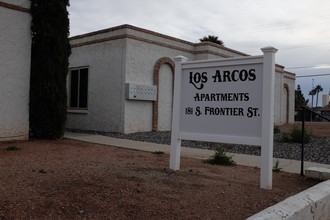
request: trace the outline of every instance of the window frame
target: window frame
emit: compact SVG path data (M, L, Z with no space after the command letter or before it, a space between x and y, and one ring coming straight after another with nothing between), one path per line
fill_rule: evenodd
M69 68L68 81L68 85L67 89L68 93L68 101L67 99L68 112L77 113L88 113L89 97L89 76L90 70L89 66L80 66L82 67L77 67ZM87 69L87 73L86 96L86 107L80 107L80 93L81 93L80 89L81 83L80 78L81 70L84 70ZM71 92L72 84L72 72L74 71L78 71L78 75L77 92L77 98L76 96L77 102L77 107L72 107L71 104L72 96Z

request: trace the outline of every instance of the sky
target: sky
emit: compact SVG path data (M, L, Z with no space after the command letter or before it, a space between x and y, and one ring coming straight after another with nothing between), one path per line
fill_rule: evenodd
M200 38L209 35L216 35L223 41L225 46L251 55L262 55L260 48L267 46L273 46L279 50L276 54L276 63L285 66L286 70L296 74L296 86L300 84L306 99L312 99L308 94L311 89L317 85L321 85L323 89L319 96L318 105L322 104L321 94L330 94L330 0L324 0L212 0L168 0L164 1L158 0L76 0L71 0L69 9L70 25L70 35L73 36L125 24L129 24L195 43L198 43ZM314 96L314 107L316 98Z

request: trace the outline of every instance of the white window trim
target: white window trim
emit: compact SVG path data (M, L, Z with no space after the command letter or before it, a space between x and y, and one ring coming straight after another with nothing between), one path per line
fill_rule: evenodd
M90 70L90 66L78 66L80 67L75 67L69 68L68 80L67 89L67 98L68 96L67 103L67 111L68 113L79 114L88 114L89 96L88 90L87 92L87 108L71 107L70 108L71 96L71 72L75 70L88 69L88 88L89 90L89 84ZM78 95L78 101L79 99L79 93ZM78 82L78 86L79 88L79 84Z
M67 113L74 114L88 114L88 110L77 109L73 109L69 108L67 109Z

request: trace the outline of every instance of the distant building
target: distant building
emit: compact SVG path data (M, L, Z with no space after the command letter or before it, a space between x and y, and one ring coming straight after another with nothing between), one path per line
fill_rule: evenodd
M323 94L322 97L322 107L329 106L330 104L329 99L330 95L326 94Z
M210 43L193 43L129 25L120 26L81 35L70 38L72 49L72 54L70 58L70 72L68 76L68 104L69 108L67 128L97 131L130 133L143 131L170 130L171 126L174 63L172 58L179 55L185 56L191 60L196 60L248 56L247 54L225 47ZM275 113L274 118L275 124L294 123L294 105L295 75L284 70L284 66L276 65L275 102ZM129 98L129 93L132 89L142 93L140 98Z
M31 33L30 29L31 23L31 17L29 12L30 4L30 0L2 0L0 3L0 60L1 73L0 88L0 141L19 139L28 139L29 131L29 104L30 72L31 42Z
M322 97L322 107L318 107L314 108L316 112L329 119L330 121L330 110L329 95L327 94L323 94ZM315 117L316 121L328 121L319 117Z
M330 121L330 105L323 107L320 109L320 114L325 117L329 119ZM321 119L319 120L324 121L325 121L327 120Z

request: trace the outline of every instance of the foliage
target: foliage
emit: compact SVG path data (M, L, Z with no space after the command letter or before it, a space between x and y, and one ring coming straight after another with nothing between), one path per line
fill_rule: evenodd
M275 134L279 134L281 132L279 128L280 127L274 126L273 133Z
M69 33L69 21L67 7L69 4L69 0L31 0L31 7L32 23L31 27L32 35L31 74L30 83L30 126L31 132L30 136L36 138L43 138L54 139L62 137L64 133L64 126L66 121L67 105L66 79L68 71L68 61L71 51L70 44L68 39Z
M283 170L283 169L279 167L279 160L277 160L274 165L272 170L274 171L272 172L282 172Z
M312 106L311 104L312 108L314 104L314 96L316 93L316 92L314 88L310 91L309 90L309 95L313 96L312 97Z
M313 89L309 91L309 95L313 95L312 96L316 94L316 91L314 87Z
M307 105L309 101L308 99L306 100L301 90L301 89L300 85L298 85L296 90L295 91L295 108L298 108L302 106L302 107L307 106Z
M323 91L323 87L321 85L317 85L314 89L317 97L316 100L316 108L318 105L318 98L319 92L322 92Z
M205 37L199 39L201 43L202 42L210 42L215 43L219 45L224 46L224 42L223 41L218 39L218 36L210 35L206 36L203 36Z
M284 135L282 141L285 142L301 143L302 139L302 129L300 127L296 126L294 126L291 131L290 133ZM311 139L311 135L305 128L304 133L304 143L309 143L309 142Z
M202 162L206 163L218 165L229 166L235 166L237 165L235 161L232 158L232 156L227 156L225 153L225 152L224 148L219 147L218 149L217 147L215 154L208 159L207 159Z
M17 151L22 149L14 145L10 146L9 146L3 150L10 151Z
M323 87L320 85L318 85L314 87L309 93L309 95L313 96L312 97L312 101L315 94L317 96L316 103L316 108L318 105L318 98L319 92L322 92L323 91ZM313 104L312 102L312 106L313 108Z
M39 172L40 173L46 174L48 172L43 169L40 169Z
M160 155L164 154L164 152L162 151L156 151L154 152L153 153L153 154Z

